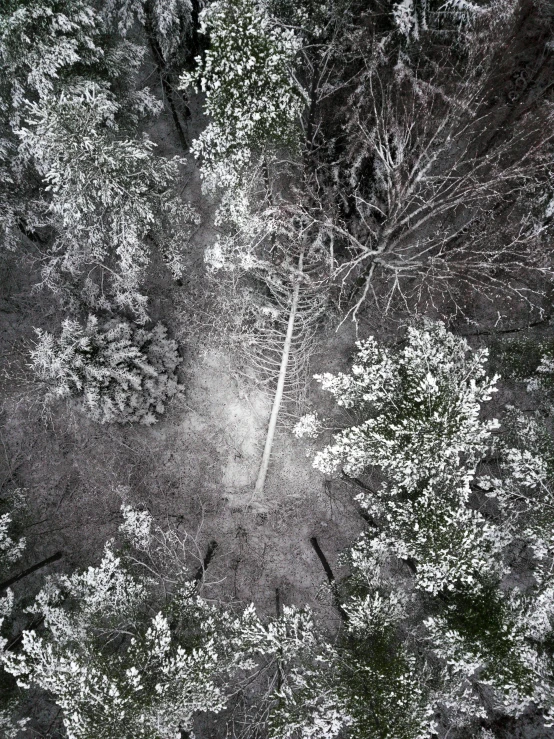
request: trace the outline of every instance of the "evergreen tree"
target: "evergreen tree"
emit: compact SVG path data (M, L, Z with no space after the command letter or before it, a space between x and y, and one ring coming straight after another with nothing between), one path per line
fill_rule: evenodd
M170 65L175 57L183 54L183 48L190 32L191 18L193 11L193 2L188 0L136 0L109 0L104 4L103 13L109 23L114 26L122 37L126 37L131 30L135 22L140 23L148 32L152 32L166 64ZM199 0L195 4L200 5Z
M248 188L246 173L262 154L268 156L274 147L293 146L298 140L299 118L304 106L304 93L294 74L294 62L299 46L298 40L290 29L280 27L264 5L256 0L223 0L209 4L201 14L202 32L209 33L210 45L203 60L198 59L199 69L194 73L185 73L180 83L184 89L197 85L206 95L204 108L211 121L192 145L192 151L202 162L202 174L205 191L214 194L221 189L226 190L219 219L230 217L232 221L240 216Z
M136 139L137 125L147 117L157 116L163 107L147 88L136 89L136 79L144 54L144 47L112 34L105 18L87 3L62 0L37 2L5 8L0 17L1 118L5 141L0 142L0 155L5 187L0 192L0 201L6 204L2 218L5 244L13 249L19 232L36 239L39 231L44 283L62 293L75 309L84 301L90 308L124 306L131 309L139 319L146 320L146 298L140 290L150 258L149 237L162 230L163 255L176 275L180 268L177 256L192 210L169 194L178 172L178 162L154 155L154 144L146 136Z
M70 739L128 738L173 739L181 732L192 731L195 714L219 712L225 707L232 692L241 686L240 674L250 679L261 657L293 659L302 644L309 642L310 617L292 608L285 609L282 618L265 626L251 607L237 615L209 604L198 593L198 580L187 576L186 539L155 526L149 514L123 505L124 522L121 528L126 543L118 550L109 542L99 565L74 574L50 579L29 610L44 615L45 631L40 635L33 631L24 631L22 651L3 655L4 664L21 686L45 689L62 710L65 729Z
M16 490L11 495L0 498L0 579L12 571L13 566L21 557L26 544L25 538L18 535L17 511L24 505L24 496L21 490ZM26 724L26 719L16 719L17 700L15 694L13 678L6 675L2 665L0 668L0 735L6 739L15 739L18 733ZM0 657L8 641L9 627L12 621L14 606L14 592L8 588L0 593Z
M115 304L130 307L145 321L146 298L138 291L150 258L146 239L157 221L170 207L168 188L177 176L177 162L154 156L154 144L147 139L138 141L122 136L119 130L118 117L121 108L107 88L94 82L83 82L67 88L57 96L53 96L30 106L26 123L18 132L23 152L34 162L50 193L48 208L51 224L56 228L57 236L52 248L52 255L43 271L44 278L54 289L65 272L75 280L86 267L89 271L84 287L88 305L106 308ZM112 290L107 296L99 289L104 272ZM94 282L90 274L96 268L99 278Z
M99 423L126 423L137 422L148 425L156 422L158 415L164 412L165 404L178 390L176 369L181 360L178 354L176 342L167 338L167 330L159 323L153 330L135 329L127 322L113 320L101 325L95 316L90 316L85 327L69 319L64 320L60 337L38 330L39 340L31 355L33 368L40 379L47 383L50 398L64 398L73 395L82 395L86 412Z
M485 375L486 350L472 351L467 342L448 333L442 324L425 323L421 328L409 328L403 348L390 351L371 339L361 344L350 374L322 375L317 379L355 419L355 424L335 435L332 443L316 454L313 465L329 475L341 465L346 478L356 478L357 500L371 526L350 552L351 583L341 596L350 629L373 617L374 604L392 603L405 635L397 634L396 649L405 650L422 686L428 685L426 712L442 730L500 713L517 717L534 705L542 710L546 726L550 726L554 696L554 678L551 645L554 610L552 595L552 444L536 420L510 411L503 441L492 436L499 422L480 420L481 404L489 400L497 382ZM313 414L299 423L296 434L318 435L323 423ZM529 552L525 577L514 570L513 551L524 545ZM394 575L402 561L408 563L413 576L408 580ZM373 473L384 482L373 487L358 478ZM494 456L500 460L495 471L486 461ZM397 736L393 731L379 736Z

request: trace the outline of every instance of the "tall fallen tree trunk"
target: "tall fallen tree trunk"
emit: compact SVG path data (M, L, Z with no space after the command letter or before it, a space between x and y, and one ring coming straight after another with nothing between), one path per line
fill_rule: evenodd
M303 262L304 252L301 251L298 263L298 273L294 287L288 321L287 330L283 347L276 391L274 397L263 454L255 487L254 495L260 497L263 493L274 439L278 416L282 401L293 334L298 304L301 277L303 269Z

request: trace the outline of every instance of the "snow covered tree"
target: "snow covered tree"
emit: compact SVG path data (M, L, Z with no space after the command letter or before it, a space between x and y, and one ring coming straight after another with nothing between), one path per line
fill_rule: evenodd
M403 348L389 350L371 339L360 343L351 373L319 376L319 381L356 420L354 425L336 434L332 442L315 455L314 466L330 475L341 465L347 479L355 479L358 494L356 498L370 527L349 554L353 583L366 579L366 595L393 598L392 603L412 605L396 609L407 635L401 642L412 656L423 651L432 670L428 701L443 728L489 716L494 711L517 717L534 704L542 710L546 726L550 725L554 685L550 641L554 624L551 601L553 550L552 541L552 440L536 421L511 410L501 442L493 436L499 422L480 420L481 404L490 399L497 379L485 375L486 350L472 350L465 340L449 334L442 325L425 322L421 328L409 328ZM343 608L356 622L364 619L364 601L345 592ZM313 414L297 426L298 435L320 433L323 423ZM529 553L526 578L515 570L513 553L523 545ZM410 580L392 574L401 562L409 564ZM382 483L373 486L358 478L370 474ZM493 455L499 459L495 471L486 460Z
M0 16L0 67L2 71L2 92L12 122L17 125L20 121L26 104L30 99L39 100L51 94L59 84L60 77L64 77L79 65L94 66L103 60L104 53L99 44L101 31L99 20L91 6L81 1L74 2L66 0L37 0L33 2L4 2Z
M149 32L153 32L156 41L167 63L171 63L171 59L186 42L186 38L189 32L193 7L191 0L173 0L169 2L162 0L108 0L104 5L102 12L110 24L116 27L118 32L124 37L130 32L135 22L140 23Z
M3 218L6 245L14 248L18 232L35 237L40 230L40 260L43 264L43 282L61 293L74 309L84 302L90 308L126 305L140 318L146 320L146 299L140 288L150 258L151 240L158 244L163 257L179 272L179 258L191 209L170 193L178 172L178 162L154 155L154 144L145 135L136 139L137 124L146 118L158 115L163 106L146 87L137 90L136 79L145 49L127 39L111 35L105 16L86 3L61 0L39 1L27 4L9 4L0 17L0 56L2 111L6 140L0 148L7 178L6 196L0 191L0 199L6 203ZM9 199L15 186L17 197Z
M14 512L17 512L24 504L25 499L22 491L18 490L1 499L0 512L0 577L5 576L15 562L19 560L25 547L25 537L19 537L12 532L18 528L13 521Z
M20 154L14 130L20 124L29 100L38 100L52 91L80 63L95 65L102 60L103 52L98 44L99 28L92 9L83 2L48 1L24 3L15 1L3 3L0 12L0 145L1 173L0 181L1 225L3 246L13 250L18 245L22 232L33 233L41 221L36 201L37 197L36 186Z
M75 278L87 268L88 276L84 287L88 302L103 307L110 305L110 298L120 305L130 306L139 317L145 318L145 298L138 290L150 257L146 239L157 221L171 206L168 190L177 173L177 162L154 156L154 144L147 139L136 141L120 135L117 120L120 107L113 95L103 86L93 82L83 82L29 107L26 123L18 132L22 149L35 164L49 191L48 214L58 233L43 271L44 279L54 287L64 271ZM102 276L111 281L111 296L104 296L90 275L95 269L99 272L98 283L102 283Z
M17 535L17 522L14 522L14 516L24 503L24 496L22 491L18 490L13 493L0 499L0 579L11 572L14 564L20 559L26 544L25 538ZM27 721L15 718L17 701L14 692L13 679L9 679L0 664L0 734L7 739L14 739L18 733L24 726ZM3 632L10 634L7 628L13 616L14 600L14 592L8 588L0 592L0 657L9 640L4 637Z
M39 102L56 94L75 81L86 79L109 85L126 110L124 115L135 116L147 107L151 110L159 110L159 105L147 89L136 90L134 79L143 56L143 48L123 38L112 39L102 16L92 5L80 0L34 0L30 2L8 2L3 4L0 14L0 67L2 74L0 89L4 102L2 112L13 127L17 127L25 117L25 110L29 102Z
M338 405L353 411L364 420L335 436L333 444L317 455L314 465L323 472L332 472L342 463L347 474L355 476L374 464L382 467L393 480L412 489L431 477L460 469L462 459L472 461L480 457L487 446L491 431L499 426L496 421L483 422L479 418L480 404L490 399L495 389L496 379L486 376L485 365L488 352L484 349L473 352L466 341L448 332L443 324L426 321L421 328L411 327L407 330L405 347L396 353L380 345L372 337L357 344L358 352L350 373L333 376L328 373L316 377L323 389L335 396Z
M341 600L343 627L332 636L305 612L303 626L293 654L285 654L281 662L281 681L269 713L269 733L271 737L287 739L297 736L328 738L345 735L361 739L374 736L408 739L430 736L434 731L434 693L436 686L436 676L418 653L417 644L410 635L406 639L405 622L413 599L409 594L393 591L379 579L379 568L371 565L366 558L351 558L353 573L345 587L343 583L335 594Z
M201 91L206 94L205 110L210 119L208 126L193 143L192 152L201 160L204 186L207 192L215 193L220 189L229 191L227 197L240 197L237 192L246 186L244 178L249 167L256 163L257 157L275 147L292 146L298 141L299 117L304 106L304 94L294 75L294 62L299 46L293 32L279 26L263 4L254 0L221 0L211 4L201 12L202 32L210 34L210 46L197 72L184 74L180 83L184 89L198 84Z
M99 565L71 575L50 579L29 610L43 614L45 629L40 635L32 630L24 633L21 652L2 655L5 666L22 687L38 687L46 691L63 711L63 722L68 736L74 739L125 737L169 739L192 730L194 717L200 713L219 713L226 705L232 692L241 686L240 674L252 680L252 671L275 674L274 663L294 660L302 647L309 644L312 632L310 615L287 607L281 618L269 624L262 623L252 606L237 614L209 604L198 594L198 581L187 575L186 560L180 558L186 551L186 541L175 532L162 531L148 514L124 505L122 533L127 543L119 551L109 542ZM170 549L180 562L180 568L166 568Z
M333 274L341 291L341 302L355 318L373 298L381 309L424 312L428 304L444 313L455 305L458 312L471 311L471 290L488 299L517 300L543 310L552 273L548 252L553 222L543 219L550 186L552 125L542 123L551 117L546 81L531 80L528 72L506 62L505 48L522 23L539 23L519 0L495 0L489 3L412 2L381 4L379 14L362 9L332 41L333 55L326 59L324 69L332 71L315 101L313 130L318 133L310 154L317 177L305 201L305 215L318 220L329 241L333 240ZM544 44L537 41L536 69L540 68ZM507 103L506 92L517 71L517 84ZM331 107L327 102L334 93L341 104ZM506 88L499 91L499 74L506 77ZM397 32L393 13L404 32ZM510 108L516 100L526 103Z
M480 513L469 506L476 466L491 447L491 432L499 426L496 420L484 421L479 418L481 403L490 399L497 380L485 374L486 350L473 352L465 341L448 333L443 325L426 322L422 328L408 328L404 349L393 352L381 346L372 338L359 344L356 360L349 374L318 376L323 388L335 395L338 405L352 411L360 421L335 435L331 444L315 455L314 466L324 473L331 474L341 465L346 475L354 478L375 469L387 480L371 494L361 494L358 499L367 516L379 526L378 538L367 543L371 550L377 541L392 557L418 562L416 577L417 586L435 595L463 583L466 588L480 590L480 575L498 575L498 553L506 544L505 538ZM301 435L307 426L305 421L295 430Z
M167 400L176 394L178 387L175 371L181 360L178 354L176 342L167 338L167 330L160 323L151 330L133 328L130 323L116 319L100 325L96 316L90 316L85 327L69 319L64 320L60 337L38 330L39 340L31 355L33 370L48 387L48 398L64 398L73 395L82 395L86 412L99 423L126 423L137 422L148 425L156 422L158 414L163 413Z
M63 711L65 728L70 737L168 737L174 737L180 728L189 729L193 714L201 710L220 710L222 703L220 692L211 677L218 665L216 648L209 636L199 641L201 622L209 629L211 610L198 602L193 591L175 596L173 606L180 619L181 641L162 611L151 617L144 612L148 591L148 580L133 575L109 545L99 566L51 582L41 591L33 608L45 616L47 635L39 636L34 632L24 632L23 653L5 656L6 667L23 687L38 686L48 691ZM186 633L192 627L198 634L189 633L189 647L185 647Z

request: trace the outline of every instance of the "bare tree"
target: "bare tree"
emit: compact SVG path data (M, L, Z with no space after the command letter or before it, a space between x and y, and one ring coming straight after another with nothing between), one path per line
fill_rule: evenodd
M443 296L463 312L471 288L491 298L500 293L539 306L542 286L554 276L547 246L551 228L544 214L553 161L552 106L548 99L548 70L552 62L544 38L539 40L536 59L515 70L500 60L522 18L516 11L493 23L489 17L449 50L429 39L425 51L401 48L369 31L363 36L372 50L359 58L360 68L353 76L345 115L341 110L335 118L335 132L343 126L334 147L334 160L321 163L320 181L326 184L312 194L319 199L320 224L335 238L336 272L349 313L356 317L369 295L383 299L387 311L395 300L410 308L426 299L433 303Z

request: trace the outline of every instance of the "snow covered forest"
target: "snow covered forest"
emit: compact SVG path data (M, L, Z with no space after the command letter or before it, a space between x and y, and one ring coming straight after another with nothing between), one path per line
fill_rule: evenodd
M548 739L554 732L554 0L0 0L0 739Z

